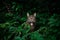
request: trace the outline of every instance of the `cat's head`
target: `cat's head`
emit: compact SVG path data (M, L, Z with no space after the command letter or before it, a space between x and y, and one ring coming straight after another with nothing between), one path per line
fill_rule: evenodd
M32 26L36 21L36 13L35 13L31 15L28 13L27 14L27 22L31 24Z

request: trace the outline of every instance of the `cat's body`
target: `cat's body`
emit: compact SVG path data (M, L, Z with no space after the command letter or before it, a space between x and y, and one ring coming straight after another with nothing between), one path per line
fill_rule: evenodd
M35 27L36 19L36 13L32 14L34 15L29 15L29 13L27 13L27 19L26 24L27 22L30 26L30 31L33 31Z

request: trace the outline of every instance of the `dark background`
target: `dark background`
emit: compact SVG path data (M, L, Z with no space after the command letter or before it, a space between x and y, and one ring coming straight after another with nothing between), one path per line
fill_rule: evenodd
M60 28L60 17L59 19L60 15L60 2L57 0L0 0L0 40L30 40L28 39L33 40L60 40L59 38L60 36L60 30L59 32ZM36 12L37 14L36 18L37 22L36 23L36 27L34 32L30 32L30 34L27 32L28 30L25 31L23 28L23 25L25 28L24 24L25 26L24 21L25 23L27 18L26 14L28 11L31 15L32 14ZM27 25L26 27L28 27Z

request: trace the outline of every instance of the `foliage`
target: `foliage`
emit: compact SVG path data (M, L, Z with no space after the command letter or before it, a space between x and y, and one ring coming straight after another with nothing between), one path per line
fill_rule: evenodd
M60 25L60 17L59 19L60 15L60 14L52 13L51 15L50 12L47 10L49 10L47 6L48 2L49 1L41 0L43 1L35 0L36 1L30 0L31 1L26 0L24 4L23 1L24 3L24 0L12 1L8 0L10 1L6 0L5 1L1 1L2 4L0 6L1 6L0 9L1 7L0 11L1 9L0 16L0 40L56 40L58 38L59 40L59 36L57 35L60 35L59 27ZM27 24L26 23L27 16L26 15L27 11L28 12L31 14L35 12L37 13L36 20L37 20L36 25L36 27L34 31L32 32L30 32L30 26ZM21 2L23 3L18 3ZM26 2L27 2L27 3L26 4ZM45 2L45 3L44 4L44 2ZM31 5L32 5L32 6L31 7ZM9 8L9 9L8 10L8 8Z

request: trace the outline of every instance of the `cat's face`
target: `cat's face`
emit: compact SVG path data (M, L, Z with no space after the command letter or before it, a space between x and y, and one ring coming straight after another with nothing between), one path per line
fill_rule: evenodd
M32 14L34 15L29 15L29 13L27 13L27 22L31 24L32 26L36 21L36 13Z

